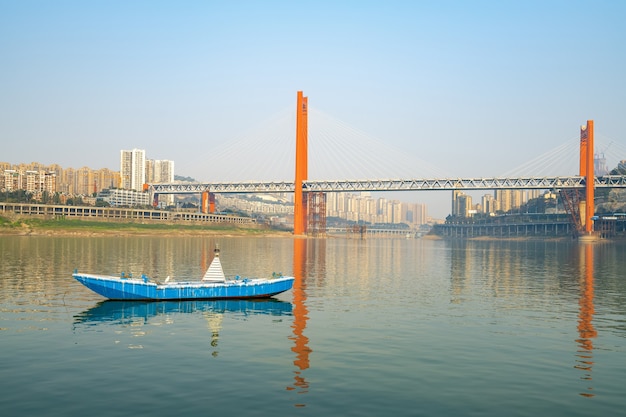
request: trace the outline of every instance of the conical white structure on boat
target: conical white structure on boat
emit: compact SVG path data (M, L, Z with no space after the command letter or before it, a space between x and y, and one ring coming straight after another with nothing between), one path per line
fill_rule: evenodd
M219 248L216 247L214 251L214 257L202 280L203 281L219 282L223 282L226 280L221 264L219 256Z

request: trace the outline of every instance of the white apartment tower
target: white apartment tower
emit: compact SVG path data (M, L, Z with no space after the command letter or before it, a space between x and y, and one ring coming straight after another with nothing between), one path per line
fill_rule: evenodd
M129 189L139 191L143 191L143 184L146 183L145 167L146 163L145 154L145 150L135 149L131 150L121 150L120 169L120 188L125 189Z

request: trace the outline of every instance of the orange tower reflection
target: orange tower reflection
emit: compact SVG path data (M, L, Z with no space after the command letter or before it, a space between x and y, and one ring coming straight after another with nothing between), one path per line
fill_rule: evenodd
M580 378L587 381L592 381L593 351L593 343L592 339L597 336L597 332L594 327L592 322L594 313L594 246L591 244L584 244L581 249L582 272L580 285L579 314L578 329L579 337L576 341L579 348L577 352L577 363L576 368L584 371L584 376ZM584 392L579 395L593 398L594 394L590 392ZM593 387L588 387L588 391L592 391Z
M293 303L294 307L293 312L294 319L292 327L293 331L293 335L290 339L294 341L294 345L291 350L296 354L296 358L293 363L296 367L293 386L288 386L286 390L292 390L299 389L301 393L308 392L308 383L302 375L302 371L309 369L309 355L311 350L308 346L309 339L303 334L308 320L308 311L306 305L306 272L307 250L307 239L295 238L294 241L293 272L295 280L292 291L293 295Z

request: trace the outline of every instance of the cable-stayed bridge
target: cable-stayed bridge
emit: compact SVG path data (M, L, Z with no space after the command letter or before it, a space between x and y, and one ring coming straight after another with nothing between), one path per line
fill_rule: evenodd
M308 109L312 123L308 126L310 133L309 178L302 180L302 187L307 192L417 191L525 189L585 189L585 177L571 174L578 172L579 141L576 137L499 176L481 177L459 177L420 159L408 156L408 152L391 147L315 109ZM203 192L224 193L294 193L295 181L285 179L293 176L295 148L293 137L293 112L281 112L264 126L237 140L230 141L221 147L199 157L202 172L216 180L193 182L182 182L150 184L151 192L158 194L198 194ZM626 179L621 176L598 176L595 180L595 188L626 188ZM611 139L603 138L600 155L607 149L615 152L611 155L615 160L626 159L626 148L621 148ZM225 175L239 178L224 180ZM262 177L279 178L266 180Z
M496 175L464 176L441 167L450 164L448 160L435 164L415 156L416 152L408 149L399 149L360 131L314 108L309 108L308 141L308 175L301 184L306 191L344 192L359 191L409 191L519 189L584 188L584 179L578 175L579 137L572 136L557 147L550 149L518 166ZM177 163L177 171L189 175L188 171L195 171L196 182L179 182L164 184L151 184L152 191L158 194L182 193L190 194L208 191L218 193L260 193L293 192L296 184L293 180L295 163L294 114L289 108L278 113L260 126L235 138L222 141L202 153L194 149L195 162L189 162L182 166ZM599 157L606 152L615 162L626 158L626 148L612 139L596 135L596 146ZM493 151L487 148L488 160L505 160L507 156L520 153L517 145L511 144L511 150ZM609 178L597 173L598 177L595 183L597 187L623 187L624 180L617 177ZM421 149L422 143L432 143L438 140L411 135L412 146L423 155L430 155L432 148ZM470 165L483 170L484 161L472 161ZM451 148L452 144L440 144L440 149ZM450 149L448 153L458 154L458 150Z
M596 155L594 145L593 121L589 120L581 129L579 150L580 164L580 175L524 175L514 174L495 177L455 177L443 175L418 177L411 175L403 175L393 179L381 179L385 175L371 175L377 179L309 180L308 128L308 98L298 92L296 111L295 181L274 180L264 181L218 181L191 183L186 182L150 184L149 189L156 197L160 194L198 194L213 195L217 193L294 193L294 234L302 234L306 231L311 209L317 210L316 217L323 215L325 203L319 203L320 199L306 197L336 192L408 191L469 190L513 190L517 189L554 190L574 190L567 198L576 200L567 203L577 211L580 203L585 204L586 228L590 227L592 217L594 213L594 189L599 188L626 188L626 175L595 175ZM272 136L250 142L246 145L231 146L231 155L222 158L213 156L212 161L238 161L237 169L233 170L232 165L223 171L238 172L248 167L240 158L242 149L254 147L256 151L268 148L267 143L273 144L276 139ZM366 149L368 153L363 157L352 158L366 161L367 172L373 171L379 164L380 154L376 148L379 144L371 142L363 144L362 137L357 146L349 147L349 151ZM341 146L336 140L325 146L326 154L317 160L325 161L337 155L331 151ZM202 197L202 211L211 210L215 199ZM269 160L271 166L288 167L294 165L281 163L281 159L273 155ZM552 165L541 158L532 162L537 169ZM395 168L406 155L400 150L392 163ZM564 158L563 149L555 151L559 161L566 159L571 162L575 157ZM351 158L338 159L335 165L349 165ZM354 135L353 129L344 129L342 135ZM326 138L333 136L326 131L319 137ZM585 190L585 196L581 197L576 190ZM426 164L409 164L412 169ZM255 172L267 175L267 171L262 169ZM276 146L283 151L290 146ZM264 160L263 156L255 154L258 160Z

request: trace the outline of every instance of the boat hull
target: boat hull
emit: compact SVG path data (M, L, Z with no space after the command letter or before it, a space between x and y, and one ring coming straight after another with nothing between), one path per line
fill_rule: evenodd
M73 277L88 288L102 296L112 300L178 300L267 298L289 290L293 287L294 277L279 277L271 279L239 279L222 282L205 282L201 281L179 282L164 284L159 284L145 278L139 279L78 273L74 273Z

